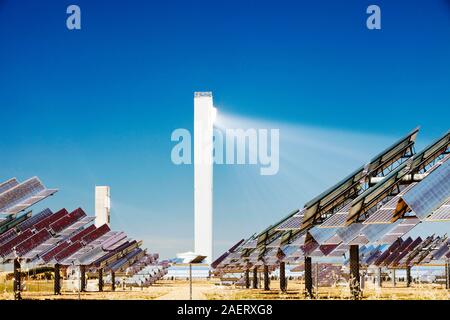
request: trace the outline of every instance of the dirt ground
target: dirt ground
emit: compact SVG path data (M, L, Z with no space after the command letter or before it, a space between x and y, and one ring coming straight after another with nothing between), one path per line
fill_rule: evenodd
M166 300L176 300L189 299L189 282L181 280L161 280L152 286L145 288L127 288L117 287L115 292L112 292L109 286L105 286L105 292L87 292L83 293L73 292L64 292L59 297L53 294L53 281L28 282L28 287L21 293L24 299L42 300L55 299L82 299L129 300L151 300L155 299ZM221 286L216 278L211 280L198 280L193 282L193 299L198 300L208 299L212 300L229 299L233 300L274 299L305 299L303 293L304 285L301 281L293 280L289 281L287 293L282 293L279 289L279 283L275 280L271 281L271 291L266 291L259 289L244 289L231 286ZM426 284L415 284L409 289L400 283L394 288L391 283L384 283L381 289L376 288L371 284L366 285L363 292L363 299L392 300L417 299L438 300L450 300L450 292L441 286ZM345 286L340 287L321 287L316 295L316 299L350 299L350 290ZM12 289L10 285L2 285L0 289L0 299L13 299Z
M363 291L363 299L368 300L450 300L450 291L439 285L421 284L414 284L409 288L399 283L395 288L391 283L385 283L382 288L376 288L372 284L366 285ZM270 299L276 300L280 299L287 300L300 300L305 299L304 292L304 283L296 280L291 280L288 285L288 290L284 293L279 290L279 285L278 281L272 281L270 286L272 290L266 291L259 289L248 289L227 287L220 290L205 293L207 299L225 299L238 300L255 299L259 300ZM351 299L350 289L346 286L341 287L320 287L319 290L314 292L316 299Z

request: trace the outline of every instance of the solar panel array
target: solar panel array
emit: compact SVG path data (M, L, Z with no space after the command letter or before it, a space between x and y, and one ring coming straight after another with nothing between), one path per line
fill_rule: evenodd
M19 184L14 178L2 184L0 196L0 214L7 215L14 215L30 207L40 201L56 193L59 190L53 189L47 189L36 176Z
M416 185L410 190L402 196L402 200L407 204L417 217L421 218L425 218L450 198L450 161L446 161L440 165L440 166L430 173L428 177Z
M131 277L127 278L126 283L129 285L142 286L146 286L154 284L158 280L165 276L167 273L167 266L155 264L148 264L138 272L134 273Z
M113 231L105 224L99 227L94 226L94 217L90 217L80 207L70 212L63 208L55 212L47 208L33 216L31 211L21 214L21 212L31 207L38 202L55 193L57 189L47 189L36 176L21 183L14 178L0 184L0 246L0 258L2 263L8 263L15 259L35 265L51 265L72 266L83 265L92 271L102 267L105 271L124 273L127 269L130 276L144 269L148 266L158 269L158 273L150 272L151 276L144 283L152 283L164 275L165 268L161 268L157 260L158 255L150 254L141 248L142 242L130 239L124 232Z
M418 153L414 155L414 146L417 130L415 130L334 186L306 204L304 208L295 212L262 232L251 237L214 266L218 272L237 272L252 266L269 265L275 268L280 262L297 263L306 256L329 257L340 257L347 256L350 245L357 245L364 253L361 257L361 262L371 265L379 263L402 265L436 262L437 258L450 257L447 246L442 244L439 248L431 250L435 255L422 253L408 260L414 248L425 248L422 240L409 238L402 240L411 230L423 221L450 221L450 131ZM437 237L432 236L431 248L438 245ZM395 256L389 256L391 251L395 251ZM385 261L385 256L391 257Z
M367 164L360 167L354 172L315 198L305 204L305 216L302 227L307 228L316 223L320 223L324 216L326 217L334 213L350 200L354 199L366 191L370 186L371 181L373 177L385 176L392 170L398 167L403 163L405 159L411 157L413 153L413 148L418 131L418 127L401 139L369 161Z

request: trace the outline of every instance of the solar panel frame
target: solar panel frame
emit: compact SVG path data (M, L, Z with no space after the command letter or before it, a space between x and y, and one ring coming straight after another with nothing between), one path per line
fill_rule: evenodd
M53 248L58 245L61 240L57 237L52 237L47 240L32 250L23 255L22 258L28 261L38 260L38 264L41 264L45 262L40 259L40 254L49 250Z
M3 212L3 214L10 215L15 215L22 211L26 210L27 209L57 192L59 190L55 189L45 189L47 190L43 190L37 194L26 199L24 201L17 204L7 210Z
M380 254L382 250L380 245L372 246L371 244L370 248L368 248L366 252L363 253L362 257L360 257L360 262L363 266L364 265L368 266L371 260L375 258L376 255Z
M378 241L378 243L383 244L390 244L394 243L397 239L401 238L401 236L396 234L388 234L384 236Z
M265 246L268 248L279 248L281 245L282 237L280 236Z
M319 226L322 228L330 228L343 227L345 226L348 213L349 212L339 212L330 216L326 221Z
M77 261L79 257L99 246L102 246L104 242L118 234L120 232L114 231L110 231L93 240L87 243L84 242L84 240L81 240L81 243L85 245L70 255L64 258L61 262L61 264L67 265L71 265ZM101 228L97 228L97 229L87 235L91 234ZM81 238L84 239L85 237Z
M5 243L9 241L13 238L17 236L18 235L15 229L10 229L4 233L0 235L0 246L4 243Z
M25 181L0 194L0 213L8 215L18 214L17 213L36 203L46 197L46 192L49 190L53 193L57 192L57 189L47 189L37 177L33 177Z
M392 229L376 242L378 243L383 244L389 244L394 242L396 238L400 238L404 235L409 232L416 226L420 223L420 219L413 217L409 218L407 218L399 219L400 222Z
M28 229L19 234L15 237L4 243L0 246L0 255L4 258L6 257L13 251L14 247L21 243L21 242L25 240L33 235L32 230Z
M53 222L55 222L65 216L69 214L67 210L64 208L48 216L43 219L38 221L34 224L33 224L32 228L37 230L38 232L42 229L48 229Z
M401 197L402 199L419 219L424 219L431 214L435 210L438 208L450 198L450 161L446 161L442 164L419 183Z
M80 208L78 208L67 215L50 224L49 229L55 234L56 234L66 229L74 224L81 219L85 217L86 217L86 213Z
M58 263L63 264L64 264L63 261L64 261L69 257L71 256L78 251L83 247L83 244L80 242L82 241L77 241L73 243L71 243L64 249L54 256L53 259L57 261Z
M52 209L51 211L48 207L37 214L32 216L28 219L18 225L17 228L20 231L26 230L42 220L53 214Z
M333 251L328 254L329 257L338 257L345 256L346 254L349 250L350 246L346 244L342 243L341 242Z
M434 260L438 260L442 258L446 253L450 251L450 239L447 239L447 241L444 241L441 245L433 254L433 258Z
M360 234L361 230L365 227L362 223L354 223L349 226L345 228L341 228L337 230L337 234L342 240L342 242L347 244L353 239Z
M309 228L322 210L326 210L326 208L336 202L338 198L343 196L353 189L357 189L360 184L362 179L366 178L381 170L382 172L384 167L390 166L402 157L407 157L413 146L419 129L415 128L414 130L382 152L375 157L366 165L361 167L338 183L304 205L306 209L302 227L303 228Z
M307 231L313 239L320 245L325 243L330 244L330 243L326 241L329 240L333 238L337 233L338 235L338 228L320 228L316 226Z
M67 237L73 234L82 228L91 223L95 220L95 218L90 216L86 216L82 218L58 233L59 235L63 237Z
M342 243L342 239L340 238L338 234L334 234L332 237L323 242L324 245L327 245L338 244Z
M305 243L306 238L306 234L302 233L304 234L300 234L293 239L293 240L288 244L292 246L296 246L300 247L304 245Z
M433 213L423 220L430 222L443 222L450 221L450 197L448 200L443 203L440 207L433 211Z
M418 244L411 252L411 253L402 259L401 258L400 264L407 266L413 266L416 262L414 261L418 261L422 259L420 256L424 249L425 248L431 244L433 240L433 236L429 236Z
M127 236L125 232L119 232L106 240L102 243L102 247L106 250L108 251L113 250L117 247L117 243L127 238Z
M12 206L26 198L31 194L31 195L46 189L42 183L37 177L33 177L21 183L20 183L12 188L5 191L0 194L0 213Z
M23 241L15 247L16 253L18 257L22 257L23 256L34 249L38 246L52 237L48 230L43 229Z
M107 247L104 245L102 245L103 249L109 251L114 250L122 245L128 241L132 240L130 239L126 236L115 243Z
M413 242L413 238L409 237L403 241L400 246L397 247L395 251L384 260L383 264L387 266L393 264L396 260L400 260L402 258L403 252L405 256L409 252L408 248Z
M373 213L369 215L369 217L362 222L365 224L384 224L391 223L394 221L397 205L402 195L403 195L418 183L413 182L405 188L398 194L396 195L379 209Z
M325 256L329 255L332 252L340 245L338 244L324 244L326 245L321 245L320 244L319 249L322 253Z
M8 180L1 183L0 186L0 195L4 192L9 190L18 185L20 184L16 178L12 178Z
M253 249L257 247L257 239L253 239L248 241L241 247L244 249Z
M110 263L117 260L117 256L118 257L131 251L135 248L141 245L140 244L140 243L134 240L113 251L111 252L110 252L106 255L95 261L91 264L97 267L104 267L108 265Z
M366 245L370 243L370 242L365 235L361 234L360 234L348 242L349 245Z
M108 253L108 251L103 250L102 246L98 246L82 254L80 254L76 260L75 264L80 265L90 265L95 261L99 259Z
M383 265L382 264L387 257L393 252L397 250L397 248L401 245L403 241L401 238L397 238L394 242L392 242L386 250L382 252L380 256L372 263L377 266Z
M295 215L290 218L282 223L277 227L276 226L275 230L280 231L297 230L301 228L301 224L303 219L303 214L299 215Z
M377 184L365 191L354 200L347 219L347 224L357 221L361 215L372 208L384 198L390 194L396 188L398 188L401 181L407 174L413 175L422 169L428 164L434 161L446 153L450 144L450 131L443 136L409 159L398 167ZM402 197L402 199L409 193L420 185L423 181L418 184ZM398 218L399 212L396 212L394 216ZM402 207L399 204L397 211ZM434 170L429 176L430 176L436 172Z
M318 247L311 251L308 255L310 257L315 257L317 258L324 257L324 255L322 251L320 250L320 246L318 246Z
M362 234L368 239L370 243L375 243L386 234L400 223L400 221L396 221L396 222L389 224L371 224L365 225L365 226L361 231Z

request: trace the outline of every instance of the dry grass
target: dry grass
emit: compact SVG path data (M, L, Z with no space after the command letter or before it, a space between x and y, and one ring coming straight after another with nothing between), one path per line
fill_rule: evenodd
M397 286L393 287L391 283L386 283L384 287L379 289L370 284L366 286L363 292L363 299L372 300L446 300L450 299L450 292L441 286L426 284L414 284L409 288ZM207 299L219 300L223 299L240 300L280 300L305 299L303 294L304 288L304 284L298 281L290 281L288 287L288 292L282 293L278 288L278 282L274 280L271 284L271 291L266 291L259 289L245 289L229 287L224 287L217 289L213 292L205 294ZM317 299L351 299L350 291L348 287L320 287L319 292L315 294Z
M62 292L62 294L58 296L54 295L52 291L31 292L27 291L22 292L22 299L39 300L114 300L152 300L168 293L169 290L152 287L149 288L128 290L123 291L119 289L113 292L108 290L103 292L84 292L79 294L78 292ZM0 299L7 300L13 299L13 292L5 293L0 295Z
M86 292L79 295L78 292L64 292L59 296L53 295L53 282L49 280L31 281L25 281L25 290L21 293L24 299L42 300L65 299L93 299L116 300L142 300L165 299L172 300L189 298L189 282L182 280L163 280L148 288L125 288L117 287L115 292L110 291L110 286L105 286L105 292ZM304 286L302 282L293 280L289 281L287 293L283 293L278 289L279 281L271 281L271 291L265 291L258 289L243 289L219 285L217 278L209 281L196 280L193 284L193 299L221 300L225 299L234 300L298 300L305 299L303 294ZM365 285L362 299L377 300L450 300L450 292L439 285L423 284L415 284L410 288L406 288L402 282L394 288L391 283L384 283L384 287L380 289L374 287L371 283ZM320 287L317 295L317 299L351 299L349 287L342 287ZM12 281L2 281L0 285L0 299L13 299L12 286Z
M104 292L87 292L79 293L76 291L61 291L62 294L58 296L54 295L53 290L54 282L49 280L31 280L24 282L23 290L21 294L23 299L40 300L75 300L79 299L84 300L153 300L168 293L171 290L159 284L145 288L126 288L116 287L116 291L112 292L110 286L105 285ZM10 300L14 299L12 284L13 284L12 280L6 282L0 283L0 300Z

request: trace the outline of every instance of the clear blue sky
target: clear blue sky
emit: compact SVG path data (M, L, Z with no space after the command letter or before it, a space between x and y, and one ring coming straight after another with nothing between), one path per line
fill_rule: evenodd
M21 180L37 174L50 187L57 187L61 191L45 204L54 209L82 207L93 214L94 185L111 185L114 228L123 229L134 237L144 239L147 247L167 257L193 248L193 167L177 167L170 162L170 133L177 128L193 128L193 91L213 91L215 102L221 112L280 128L282 157L279 176L261 177L253 167L217 167L215 173L215 226L216 254L230 246L234 240L248 236L280 218L332 184L417 125L421 125L420 144L425 144L449 129L450 105L450 0L394 1L262 1L115 1L81 0L68 1L0 0L0 180L15 176ZM382 11L382 30L370 31L365 27L366 9L369 4L379 4ZM69 4L79 4L82 12L82 30L70 31L65 27L66 9Z

